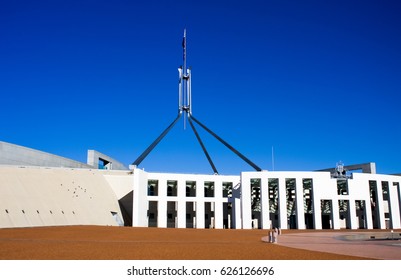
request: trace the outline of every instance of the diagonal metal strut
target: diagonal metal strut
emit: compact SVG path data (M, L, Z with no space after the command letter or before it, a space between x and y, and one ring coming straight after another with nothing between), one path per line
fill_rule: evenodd
M204 129L212 135L223 144L233 152L246 162L251 166L257 171L262 171L262 169L255 164L229 144L216 134L204 125L199 121L191 114L190 117L190 119L192 119Z
M133 162L133 166L134 165L138 166L146 157L156 146L174 126L180 118L182 114L182 112L179 112L178 116L176 118L160 135L142 154Z
M215 174L219 174L211 158L192 121L193 120L204 129L218 140L247 163L251 166L257 171L262 171L262 169L246 157L233 147L211 130L195 118L192 114L188 114L188 119L192 129L194 132L198 141L201 146L203 151L209 162ZM182 112L180 112L176 118L159 136L137 159L132 164L138 166L157 145L168 133L174 126L182 116Z
M206 148L203 143L191 119L191 115L189 113L188 118L188 119L192 129L194 132L198 141L202 148L204 153L208 160L215 174L218 174L218 172L208 152L207 152Z

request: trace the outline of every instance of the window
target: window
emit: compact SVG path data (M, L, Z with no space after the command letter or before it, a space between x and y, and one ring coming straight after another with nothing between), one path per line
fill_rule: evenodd
M348 181L349 180L340 178L338 179L337 180L337 191L338 195L348 195Z
M259 178L255 179L251 179L250 183L251 185L251 203L252 211L260 212L261 210L261 179Z
M186 197L195 197L196 195L196 181L186 181Z
M149 180L148 183L148 196L158 196L158 180Z
M207 197L214 197L214 182L205 182L204 185L204 196Z
M169 181L171 180L167 181L167 196L177 196L177 181Z
M223 197L230 197L228 198L232 197L232 195L233 183L231 182L223 182Z

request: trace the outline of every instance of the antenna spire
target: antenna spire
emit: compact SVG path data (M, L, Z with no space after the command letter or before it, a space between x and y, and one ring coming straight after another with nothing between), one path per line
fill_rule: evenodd
M191 69L187 69L186 62L186 49L187 45L186 40L186 29L184 29L184 33L182 42L183 54L183 66L178 69L179 73L179 112L185 111L189 116L192 113L191 110ZM184 126L185 124L185 113L184 115Z
M186 66L186 29L184 29L183 40L182 40L183 56L183 68L185 74Z

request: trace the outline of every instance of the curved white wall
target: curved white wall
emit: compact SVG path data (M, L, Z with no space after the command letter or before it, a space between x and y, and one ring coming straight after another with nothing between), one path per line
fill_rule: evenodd
M100 170L32 167L20 167L0 166L0 227L20 227L66 225L110 225L117 226L118 224L112 213L113 212L122 217L116 195L102 174Z

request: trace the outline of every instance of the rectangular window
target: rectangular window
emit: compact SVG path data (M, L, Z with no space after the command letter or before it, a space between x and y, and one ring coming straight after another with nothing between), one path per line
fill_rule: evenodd
M382 187L383 199L384 201L388 201L389 199L389 183L387 181L383 181L382 183Z
M158 202L156 201L149 201L148 204L148 227L157 227L158 225L157 212L158 214Z
M345 178L338 178L337 181L337 194L340 195L348 195L348 180Z
M158 196L158 180L148 180L148 196Z
M167 227L170 228L176 228L177 226L177 202L173 201L168 201L167 204Z
M214 228L215 224L214 223L214 202L205 202L205 228Z
M167 181L167 196L177 196L177 183L178 185L177 181L174 181L171 180Z
M214 197L214 182L210 181L211 182L205 182L204 185L204 197Z
M223 197L228 197L228 198L232 197L232 195L233 183L231 182L223 182Z
M269 178L268 181L269 198L270 212L271 213L277 213L278 211L278 179L276 178Z
M186 197L195 197L196 195L196 181L186 181Z
M287 205L286 203L287 209L287 218L288 228L291 229L295 229L297 228L296 209L296 179L294 178L286 178L286 197Z
M305 214L312 214L313 212L313 180L310 178L307 178L303 179L303 194L304 206L304 210Z
M186 228L196 228L196 202L186 202Z
M260 212L261 210L261 179L259 178L255 179L251 179L250 183L251 185L251 203L252 211L255 212Z

